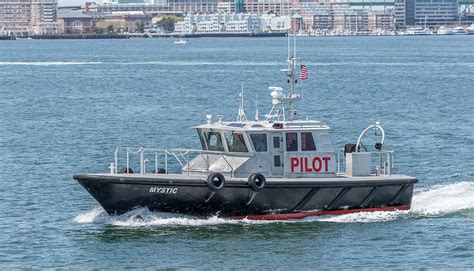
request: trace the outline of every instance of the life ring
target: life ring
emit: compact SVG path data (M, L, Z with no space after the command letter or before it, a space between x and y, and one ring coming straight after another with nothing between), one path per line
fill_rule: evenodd
M225 178L222 174L217 172L212 172L214 173L209 174L207 178L207 184L210 190L215 192L216 191L221 190L225 185Z
M248 179L248 184L251 188L252 190L256 192L260 191L264 189L266 185L266 178L260 173L255 173L251 175L250 176Z

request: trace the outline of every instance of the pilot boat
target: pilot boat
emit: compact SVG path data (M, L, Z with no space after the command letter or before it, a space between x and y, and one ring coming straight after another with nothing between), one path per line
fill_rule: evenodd
M288 86L286 90L280 87L269 87L271 108L265 118L260 120L257 112L254 120L249 120L245 114L242 91L238 116L235 121L225 121L221 115L214 119L209 114L205 123L194 127L197 132L202 149L172 149L120 147L115 150L114 159L110 166L110 172L79 174L73 176L99 203L109 215L119 215L137 208L146 208L151 211L209 217L214 216L233 219L278 220L299 219L311 216L344 214L358 212L408 210L411 204L416 178L394 173L394 151L384 149L385 132L380 123L373 123L363 130L358 139L338 150L331 141L329 126L323 122L297 118L296 103L301 99L295 88L297 58L289 53L287 67L281 71L288 77ZM378 141L370 152L365 146L364 141L372 131L379 132Z

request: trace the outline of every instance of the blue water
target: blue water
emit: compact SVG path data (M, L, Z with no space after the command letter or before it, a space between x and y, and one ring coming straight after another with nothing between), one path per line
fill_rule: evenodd
M310 79L297 85L304 97L299 114L324 121L333 128L334 143L341 147L346 143L355 142L361 130L374 121L381 121L387 132L386 147L396 149L396 171L419 178L411 211L391 213L367 213L313 218L295 222L273 222L231 221L215 218L203 219L155 214L140 210L110 219L86 191L71 178L75 172L106 172L116 146L200 147L191 126L205 122L206 114L223 114L225 120L234 119L237 113L236 98L243 81L247 100L247 115L253 116L256 96L262 117L270 105L268 86L286 84L279 68L284 68L286 56L286 40L282 38L194 38L189 46L176 46L168 39L93 40L40 40L0 41L0 268L75 268L79 269L150 268L252 269L401 268L474 268L474 36L427 37L369 37L303 38L298 41L298 54L309 68ZM135 213L140 213L144 220L135 220Z

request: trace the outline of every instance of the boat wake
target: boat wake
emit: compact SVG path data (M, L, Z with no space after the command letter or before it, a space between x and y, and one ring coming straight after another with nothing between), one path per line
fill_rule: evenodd
M274 223L274 221L260 221L243 219L245 220L234 220L216 217L203 218L192 216L166 213L152 212L145 208L136 209L120 216L113 217L109 217L101 207L97 207L90 211L77 215L74 219L75 223L87 224L94 223L101 224L105 224L124 227L145 227L168 226L201 226L225 224L261 224Z
M461 182L452 184L432 187L429 190L417 192L413 197L412 206L411 210L405 211L383 212L365 212L331 216L309 217L301 220L285 221L276 221L234 220L215 217L207 218L202 218L191 216L150 212L145 208L141 208L116 217L109 217L101 207L96 208L87 212L77 215L74 219L75 223L88 224L93 223L113 225L123 227L149 227L172 226L204 226L224 224L257 224L280 223L311 222L355 223L363 223L384 222L403 219L430 217L441 217L463 213L469 213L474 212L474 182Z
M0 66L16 65L27 66L54 66L73 65L89 65L102 64L102 62L75 62L51 61L39 61L35 62L31 61L33 62L0 62Z

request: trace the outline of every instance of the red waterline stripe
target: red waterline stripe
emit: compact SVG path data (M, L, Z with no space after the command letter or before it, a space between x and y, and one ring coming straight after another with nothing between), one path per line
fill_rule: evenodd
M410 210L410 205L400 205L402 206L397 206L374 208L368 208L345 210L324 211L314 212L304 212L296 213L276 214L257 215L243 216L237 216L225 217L231 219L239 219L262 220L283 220L300 219L311 216L332 215L338 215L354 213L363 212L389 211L406 210Z

